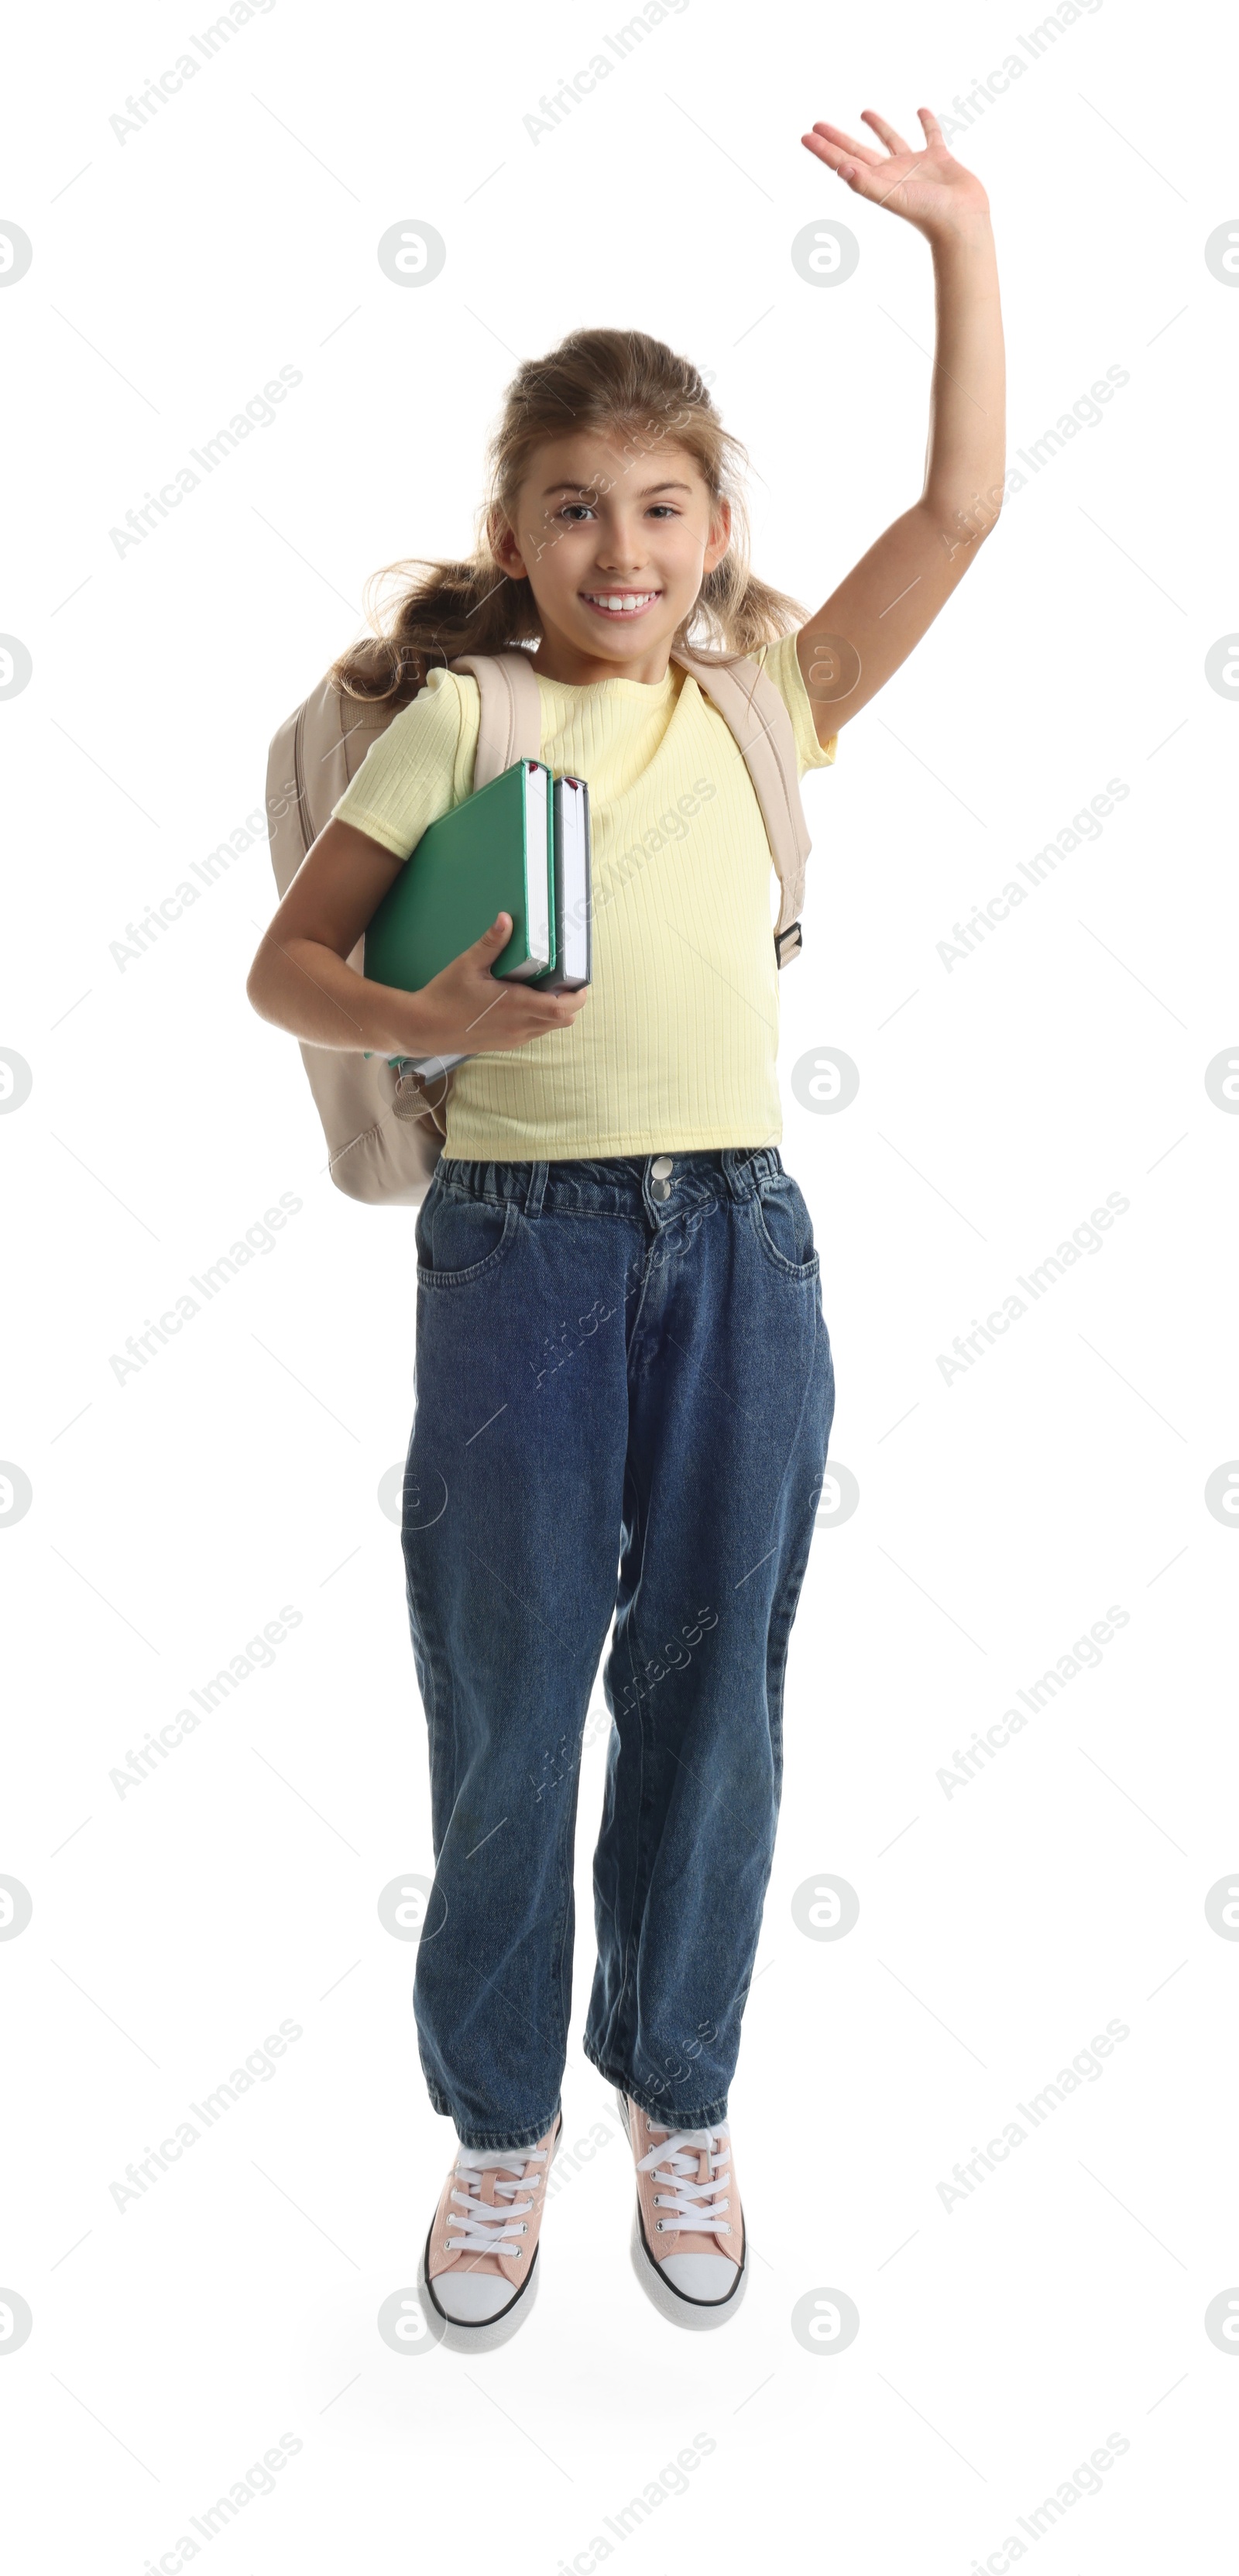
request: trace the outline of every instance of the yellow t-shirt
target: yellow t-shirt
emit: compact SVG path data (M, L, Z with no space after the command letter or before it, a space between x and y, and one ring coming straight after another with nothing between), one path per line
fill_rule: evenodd
M735 737L690 676L674 664L660 684L621 679L572 686L537 676L542 708L541 758L554 773L580 775L589 785L593 857L592 986L575 1023L517 1048L474 1056L455 1068L449 1088L445 1154L477 1160L553 1160L779 1143L783 1128L776 1067L780 1005L771 913L772 860L758 801ZM481 701L473 677L437 670L373 746L333 813L404 859L430 824L471 794ZM754 654L792 714L799 774L833 763L837 738L819 746L792 635Z

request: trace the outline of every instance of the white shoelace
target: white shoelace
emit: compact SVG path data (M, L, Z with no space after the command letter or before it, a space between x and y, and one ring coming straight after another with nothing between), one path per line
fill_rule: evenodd
M451 2201L461 2205L464 2214L449 2221L454 2232L447 2240L447 2251L495 2254L520 2251L519 2240L525 2233L533 2199L518 2200L515 2195L532 2188L537 2178L525 2179L527 2168L546 2162L548 2150L489 2151L460 2148L455 2159L455 2173L465 2189L452 2189ZM494 2205L483 2201L475 2177L492 2168L506 2168L502 2178L496 2173Z
M726 2216L730 2202L718 2196L730 2179L730 2143L727 2131L705 2128L672 2133L638 2160L637 2171L652 2172L658 2182L672 2185L670 2191L654 2194L654 2205L673 2214L657 2222L660 2231L684 2228L727 2237L733 2232ZM697 2179L702 2151L709 2159L710 2179L704 2183ZM727 2165L726 2173L715 2170Z

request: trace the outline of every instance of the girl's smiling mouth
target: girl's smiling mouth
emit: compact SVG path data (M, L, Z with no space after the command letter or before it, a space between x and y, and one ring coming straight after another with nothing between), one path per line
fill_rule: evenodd
M578 595L595 612L612 619L637 617L650 608L662 595L661 590L601 589L595 593L582 592Z

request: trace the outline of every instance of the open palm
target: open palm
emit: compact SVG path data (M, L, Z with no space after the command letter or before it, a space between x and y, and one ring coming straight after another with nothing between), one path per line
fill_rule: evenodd
M926 136L923 146L914 150L883 117L868 109L861 116L885 147L884 155L823 120L801 138L804 145L838 175L857 194L896 213L929 236L963 232L988 217L988 198L979 180L954 159L944 143L937 117L925 107L916 111Z

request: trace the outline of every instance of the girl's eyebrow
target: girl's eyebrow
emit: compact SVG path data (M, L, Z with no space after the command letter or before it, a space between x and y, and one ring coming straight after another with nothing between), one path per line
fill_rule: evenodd
M600 489L596 483L563 481L545 489L542 497L549 497L562 492L588 493ZM692 487L683 482L666 481L652 486L645 487L637 497L648 498L659 492L678 491L687 493L691 496Z

